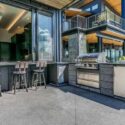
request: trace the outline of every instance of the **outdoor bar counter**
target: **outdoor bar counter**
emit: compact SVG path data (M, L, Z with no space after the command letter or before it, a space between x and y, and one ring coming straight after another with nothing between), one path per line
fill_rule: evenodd
M3 91L8 91L12 90L13 82L13 72L15 69L16 62L0 62L0 82L2 90ZM31 62L29 62L28 75L28 83L32 82L31 81L30 76L31 78L31 72L35 67L35 63ZM30 86L30 84L27 85Z
M60 78L64 77L63 82L69 83L68 82L68 80L67 75L68 77L67 71L68 73L67 68L67 64L69 63L59 62L48 62L47 65L46 72L45 70L46 81L47 83L51 83L58 84L56 83L60 82ZM8 91L12 90L13 82L13 72L15 69L16 62L0 62L0 82L2 89L2 91ZM28 87L32 86L31 85L32 77L33 70L36 69L36 63L34 62L28 62L29 66L28 67L27 73L28 71L27 75L28 73Z

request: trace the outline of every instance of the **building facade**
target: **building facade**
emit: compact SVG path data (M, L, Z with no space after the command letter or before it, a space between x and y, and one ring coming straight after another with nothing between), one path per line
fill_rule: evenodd
M63 28L62 38L63 42L63 60L66 61L74 61L78 55L80 55L86 53L92 53L105 52L108 60L112 62L114 62L118 61L121 56L125 55L124 45L125 35L125 16L124 12L125 4L125 0L119 0L115 1L111 0L85 0L79 2L70 8L64 11ZM77 41L77 44L73 44L75 43L72 41ZM72 55L74 57L71 59Z
M45 0L0 0L0 35L1 33L0 42L0 61L15 61L26 60L30 61L41 60L53 61L57 62L61 61L70 62L74 62L77 56L85 53L106 52L108 59L113 62L119 60L119 58L125 54L124 48L125 32L125 11L124 13L125 3L124 5L125 0L118 0L114 3L113 0L67 0L60 1L56 0L56 3L52 0L47 1Z

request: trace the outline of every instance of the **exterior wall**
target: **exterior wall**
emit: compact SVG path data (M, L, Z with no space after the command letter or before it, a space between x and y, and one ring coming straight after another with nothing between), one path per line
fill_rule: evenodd
M79 55L86 53L87 53L87 46L86 35L82 33L79 33Z
M69 42L69 62L75 62L75 60L78 55L78 35L76 34L72 34L74 35L71 35L68 42Z

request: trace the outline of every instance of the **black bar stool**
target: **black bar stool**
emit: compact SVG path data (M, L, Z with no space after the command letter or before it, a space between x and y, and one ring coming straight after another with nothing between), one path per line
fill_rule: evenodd
M28 69L28 63L26 62L17 62L17 63L15 67L15 71L13 72L13 76L14 90L14 95L16 92L17 82L20 86L21 88L21 86L25 87L26 91L27 92L28 92L27 83L27 74L26 69Z
M47 63L44 61L38 61L36 64L36 68L38 69L34 70L33 71L32 82L32 86L35 86L37 90L38 84L41 85L43 82L46 89L46 85L45 74L45 68L47 67Z

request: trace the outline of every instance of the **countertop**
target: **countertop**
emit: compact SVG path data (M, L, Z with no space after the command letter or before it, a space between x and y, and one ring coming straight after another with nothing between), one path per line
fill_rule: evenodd
M105 65L111 65L115 66L120 65L121 66L125 66L125 63L100 63L98 64Z
M47 62L47 64L51 64L62 65L75 64L77 63L64 62ZM0 62L0 66L14 66L16 63L17 62ZM99 63L99 65L112 65L116 66L120 65L121 66L125 66L125 63ZM35 62L29 61L29 63L28 61L29 65L35 65L37 63Z
M12 66L16 65L16 62L0 62L0 66ZM64 62L47 62L47 64L51 64L64 65L65 63L65 65L70 63ZM35 62L29 61L28 64L31 65L35 65L37 63Z

